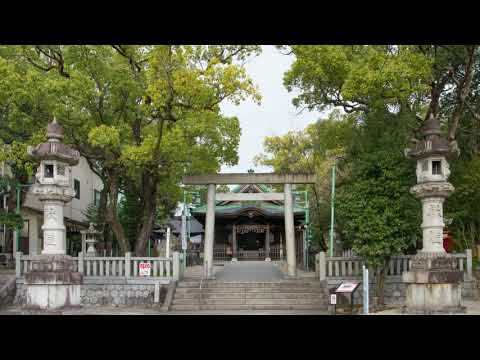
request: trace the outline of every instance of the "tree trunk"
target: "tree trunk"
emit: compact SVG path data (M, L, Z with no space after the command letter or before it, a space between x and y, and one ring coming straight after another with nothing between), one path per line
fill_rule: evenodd
M388 261L385 261L383 265L380 266L375 269L375 292L376 296L378 299L378 305L381 309L384 305L384 293L385 275L385 271Z
M150 237L154 226L157 201L157 182L155 178L147 173L142 176L143 190L142 188L143 194L142 198L143 208L141 222L135 245L135 252L136 256L145 256L148 241Z
M123 227L118 218L117 209L118 193L118 189L117 176L116 175L112 176L109 176L109 182L104 184L108 189L109 200L107 206L106 204L105 220L109 225L119 244L120 248L123 253L130 251L130 246L126 237Z

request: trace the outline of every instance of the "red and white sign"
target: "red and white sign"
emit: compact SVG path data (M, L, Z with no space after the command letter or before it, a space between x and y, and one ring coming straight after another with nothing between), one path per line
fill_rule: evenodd
M139 263L139 276L150 276L151 272L151 264L147 262L141 262L143 263Z

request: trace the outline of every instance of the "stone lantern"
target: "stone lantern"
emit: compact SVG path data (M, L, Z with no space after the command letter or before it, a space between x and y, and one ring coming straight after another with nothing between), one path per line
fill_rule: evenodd
M96 236L101 233L100 232L95 230L94 225L93 223L90 223L89 229L80 231L82 238L82 251L85 255L86 256L92 257L96 256L95 244L97 241ZM88 248L85 253L85 246L88 245Z
M423 247L411 261L410 271L403 273L403 280L406 285L406 304L404 311L410 313L430 314L435 313L450 313L461 312L465 309L461 305L461 282L463 278L463 272L457 270L456 258L446 252L443 247L443 229L445 225L443 217L443 202L454 191L454 187L447 181L450 174L449 165L447 159L456 153L451 143L441 136L439 120L432 115L425 123L422 130L423 140L416 142L414 149L405 149L407 157L417 160L416 168L417 184L411 188L411 193L421 200L422 206L423 221L421 226L423 231Z
M44 213L44 223L42 227L44 241L41 255L34 256L32 260L32 270L24 276L27 290L27 308L56 309L80 304L80 286L82 278L81 274L74 271L75 262L71 257L66 255L66 229L64 225L63 209L65 204L71 201L75 194L72 184L71 166L78 164L80 156L79 152L62 143L63 135L63 129L55 119L47 127L47 142L39 144L36 148L29 147L28 152L31 157L41 162L36 174L36 182L33 186L32 192L38 196L43 205Z

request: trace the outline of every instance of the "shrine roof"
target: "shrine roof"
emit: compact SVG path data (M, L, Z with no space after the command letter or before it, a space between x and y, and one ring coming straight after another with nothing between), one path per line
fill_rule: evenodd
M252 209L252 210L257 209L263 212L267 215L280 215L284 213L284 205L278 205L263 201L246 201L242 202L230 203L226 205L218 205L222 202L216 202L215 213L218 215L233 215L241 213L243 210ZM197 207L193 210L192 209L192 214L203 215L206 213L207 206L205 203L204 205ZM305 212L304 208L295 205L293 210L295 214L302 214Z

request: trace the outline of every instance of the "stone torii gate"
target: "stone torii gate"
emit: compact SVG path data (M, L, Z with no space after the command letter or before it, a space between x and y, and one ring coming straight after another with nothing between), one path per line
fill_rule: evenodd
M215 204L217 200L266 200L266 198L284 201L285 232L287 263L287 272L289 276L296 277L295 239L294 234L294 220L293 207L292 184L311 184L315 183L315 176L312 174L288 174L266 173L250 173L246 174L230 173L218 174L187 176L183 176L183 184L188 185L208 185L207 202L207 208L205 224L205 240L204 265L207 270L207 278L213 278L213 258L214 238L215 216ZM241 194L229 193L216 195L216 184L223 184L227 185L236 184L284 184L284 193L254 194Z

